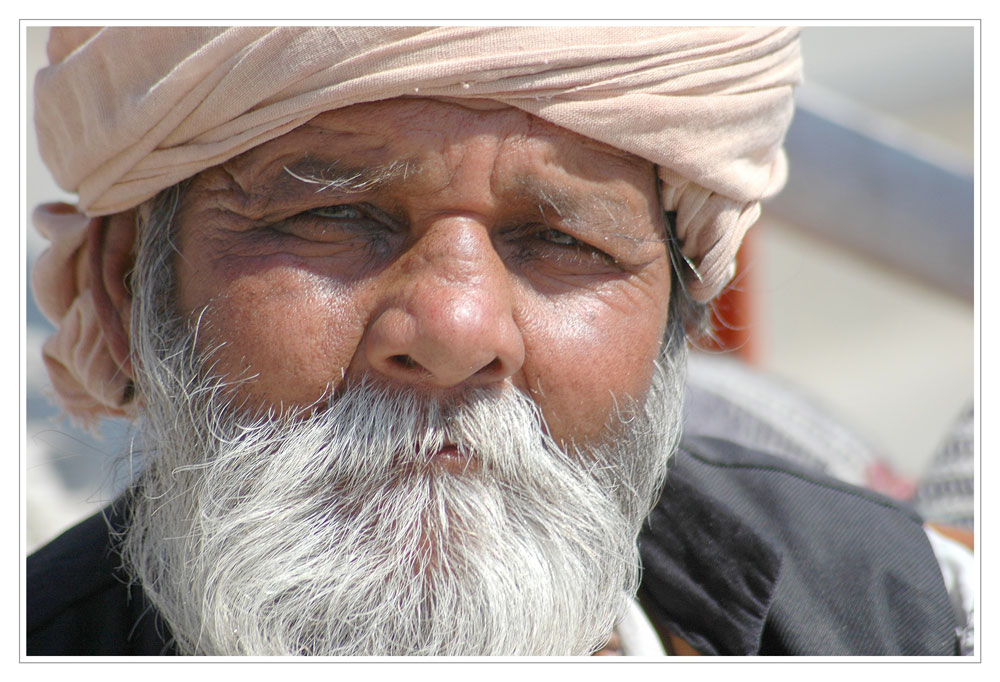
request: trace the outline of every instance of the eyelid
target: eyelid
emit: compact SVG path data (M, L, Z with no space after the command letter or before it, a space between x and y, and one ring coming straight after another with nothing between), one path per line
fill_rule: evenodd
M554 225L547 222L539 222L537 223L527 223L510 230L510 234L515 237L535 237L554 246L576 247L589 249L603 253L603 249L595 244L585 235L579 233L568 226ZM573 242L566 244L561 244L557 241L550 240L543 237L547 232L564 235Z
M315 207L299 213L296 217L314 217L322 219L346 221L370 219L379 223L393 232L400 232L404 226L402 222L386 211L368 202L346 202L334 203ZM324 216L318 212L323 211L334 211L338 209L348 209L355 208L360 215L354 218L346 217Z
M534 252L538 258L556 257L560 253L559 258L573 254L577 257L595 258L610 265L618 266L619 258L596 245L584 235L580 235L569 229L565 229L546 223L537 222L533 223L527 222L503 231L507 238L522 244L523 254ZM564 235L569 239L571 243L565 243L545 238L545 233L553 233ZM538 240L533 247L530 242ZM547 251L549 256L542 255Z
M322 211L332 211L338 209L346 209L353 208L359 212L357 213L363 213L363 210L358 209L356 204L336 204L338 205L322 206L310 209L304 213L317 216L334 219L340 216L322 215Z
M565 244L559 241L551 239L547 239L543 240L555 245L572 246L589 246L584 242L571 234L565 231L556 228L549 227L549 228L540 230L534 235L540 237L548 233L554 233L567 238L570 242Z

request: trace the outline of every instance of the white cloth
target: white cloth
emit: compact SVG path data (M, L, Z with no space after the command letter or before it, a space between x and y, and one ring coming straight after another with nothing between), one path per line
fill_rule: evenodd
M968 548L944 536L930 527L925 527L926 534L940 566L947 591L959 625L958 634L962 655L975 655L975 644L974 616L978 593L978 573L974 555Z
M621 643L622 651L625 656L640 657L659 657L667 655L658 635L642 608L635 599L631 599L625 615L619 623L616 628Z

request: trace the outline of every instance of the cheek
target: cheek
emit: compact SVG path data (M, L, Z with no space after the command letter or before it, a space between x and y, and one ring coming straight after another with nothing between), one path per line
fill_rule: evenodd
M240 275L202 286L181 287L182 311L195 320L202 308L206 308L199 335L199 352L203 353L225 341L213 356L217 361L214 373L230 380L246 377L240 388L241 397L249 398L248 409L276 405L307 405L322 397L327 389L339 384L363 334L356 292L349 287L296 268L276 266L259 269L246 268Z
M599 438L617 406L624 406L630 397L641 399L649 389L654 363L659 354L666 325L667 297L640 295L616 297L578 297L551 305L530 324L525 372L528 387L541 407L553 436L560 441L585 441Z

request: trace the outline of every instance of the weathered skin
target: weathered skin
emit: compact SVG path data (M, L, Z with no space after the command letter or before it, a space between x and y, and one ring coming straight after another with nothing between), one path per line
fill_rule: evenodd
M666 325L671 271L652 163L566 131L514 109L476 109L433 100L407 99L360 105L323 114L304 126L195 177L179 211L179 307L194 320L207 305L199 342L203 348L223 341L217 368L230 377L257 376L239 388L253 407L307 406L341 383L366 377L417 387L444 397L471 386L514 386L531 394L542 409L552 435L561 441L585 441L598 435L618 400L645 394ZM297 179L370 173L379 167L387 171L368 189L346 191ZM327 208L323 216L308 212Z

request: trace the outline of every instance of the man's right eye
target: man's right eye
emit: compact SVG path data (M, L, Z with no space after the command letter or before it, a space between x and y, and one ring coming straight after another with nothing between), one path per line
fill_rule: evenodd
M363 240L367 241L380 240L397 231L396 222L386 213L366 203L352 203L319 207L291 216L269 226L270 231L313 242L328 243L342 243Z
M306 212L310 215L313 215L324 218L350 220L357 220L366 216L360 205L352 204L339 205L320 207Z

